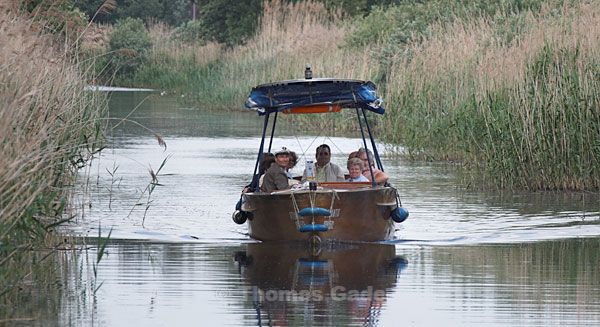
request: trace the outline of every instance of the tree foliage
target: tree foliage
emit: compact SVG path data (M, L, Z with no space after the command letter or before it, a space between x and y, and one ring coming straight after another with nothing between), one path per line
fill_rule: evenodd
M416 1L402 0L321 0L328 8L333 9L341 9L347 14L351 16L365 16L369 14L373 8L378 7L387 7L391 5L399 5L405 3L413 3Z
M356 22L356 29L354 34L347 40L349 45L362 46L383 41L391 45L403 45L415 41L419 42L426 34L428 28L434 23L445 23L460 19L487 16L491 17L500 12L509 13L517 13L529 10L538 11L544 3L557 3L565 0L500 0L496 1L478 0L465 1L459 0L431 0L413 1L403 0L391 1L371 1L380 3L370 6L368 15ZM342 2L346 0L323 0Z
M110 66L117 76L124 77L128 76L134 73L137 68L143 63L147 52L152 45L152 43L142 21L138 18L133 18L129 17L122 20L119 20L115 26L115 30L111 35L109 42L109 49L112 53Z
M263 0L240 0L236 1L226 0L116 0L116 7L110 11L97 11L106 0L64 0L72 1L74 5L86 14L88 18L100 23L115 23L119 20L129 17L138 18L146 22L150 20L163 22L181 28L180 35L185 35L187 40L191 35L196 39L192 41L214 41L230 45L240 44L255 34L262 11ZM398 5L409 1L407 0L316 0L322 2L331 10L339 9L351 16L367 16L374 7L386 8L391 5ZM197 21L192 23L192 7L194 2L196 6L196 15ZM291 2L297 2L303 0L283 0Z
M242 43L246 39L254 34L258 25L259 16L262 11L262 0L238 0L234 6L229 0L201 0L199 4L198 20L204 32L204 36L206 40L215 41L230 45Z
M164 2L164 8L163 21L167 23L172 26L179 26L189 21L191 21L192 17L192 2L189 0L172 0Z
M106 11L97 11L105 2L105 0L72 0L75 6L84 12L90 19L94 18L94 21L104 23L115 23L119 20L129 17L142 19L144 21L152 20L165 22L173 26L177 26L191 19L192 0L116 0L116 5L114 10Z

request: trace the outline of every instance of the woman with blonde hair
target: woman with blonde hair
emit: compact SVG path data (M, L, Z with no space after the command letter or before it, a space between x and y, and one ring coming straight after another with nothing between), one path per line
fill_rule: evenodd
M363 175L362 174L364 167L363 161L361 159L354 157L355 158L350 158L347 163L347 167L349 172L349 178L346 180L349 182L369 182L369 180Z

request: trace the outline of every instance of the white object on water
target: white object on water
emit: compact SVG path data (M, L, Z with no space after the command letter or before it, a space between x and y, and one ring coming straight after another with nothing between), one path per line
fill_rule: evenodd
M102 86L88 85L84 87L85 92L86 91L103 92L152 92L157 91L153 89L139 88L134 88L118 87Z

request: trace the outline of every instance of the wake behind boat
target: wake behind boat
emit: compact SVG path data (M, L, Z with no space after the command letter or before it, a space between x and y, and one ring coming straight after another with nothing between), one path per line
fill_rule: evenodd
M252 181L247 190L243 193L232 219L239 224L248 223L249 236L260 241L289 241L306 240L313 244L319 244L322 240L333 241L382 241L393 237L395 222L400 223L408 217L408 211L402 207L398 190L386 182L381 185L376 183L376 172L384 171L367 117L368 112L383 115L386 110L381 106L382 101L376 92L376 86L370 81L325 78L313 79L311 69L307 67L304 79L284 81L259 85L253 88L246 103L247 108L255 111L264 118L262 135ZM261 176L257 170L264 156L266 135L269 128L269 118L273 116L269 144L266 152L270 154L278 114L315 114L338 113L342 110L355 110L360 129L364 152L368 161L367 182L316 182L311 161L307 161L303 183L281 190L261 191L259 184Z

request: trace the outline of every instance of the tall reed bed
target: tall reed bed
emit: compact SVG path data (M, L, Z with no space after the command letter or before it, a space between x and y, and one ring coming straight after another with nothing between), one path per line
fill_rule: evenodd
M277 0L264 2L264 14L261 20L258 34L244 45L232 48L226 48L216 44L192 45L170 39L155 43L150 62L140 69L134 78L134 82L161 88L174 89L191 95L202 105L232 109L241 107L251 87L261 83L286 79L302 78L305 64L312 64L316 77L329 76L367 78L375 71L368 53L353 53L339 47L349 29L342 23L341 14L336 12L328 12L323 4L312 0L292 3Z
M178 92L190 99L204 109L231 109L242 108L251 87L259 84L288 79L303 78L305 64L311 64L315 77L330 77L368 79L378 71L377 63L373 60L369 51L355 51L341 46L349 30L349 25L344 22L340 12L328 11L323 4L312 0L292 3L275 0L263 2L264 13L261 19L258 33L244 45L230 48L215 43L201 44L191 44L177 40L161 26L151 26L150 32L155 44L148 63L142 66L130 82L134 85L143 85ZM302 115L288 118L298 125L311 126L318 129L325 128L333 132L341 131L355 128L354 112L327 118Z
M522 24L516 36L509 43L497 32L506 27L491 19L464 20L431 28L431 37L422 43L408 47L404 55L396 57L387 79L386 97L390 103L390 119L384 121L384 135L389 142L405 144L408 154L438 160L458 160L468 169L467 177L478 183L483 175L488 185L535 189L600 189L600 96L597 90L600 86L600 7L596 0L573 7L565 6L559 12L542 9L542 14L522 13Z
M79 66L70 60L63 44L56 43L52 37L43 35L41 26L29 19L22 18L15 9L0 10L0 62L0 297L13 288L23 275L28 275L38 266L37 255L21 255L26 250L49 248L56 245L49 232L69 218L64 214L69 204L70 188L78 168L98 149L101 136L101 129L98 119L104 104L103 99L84 91L85 77Z

